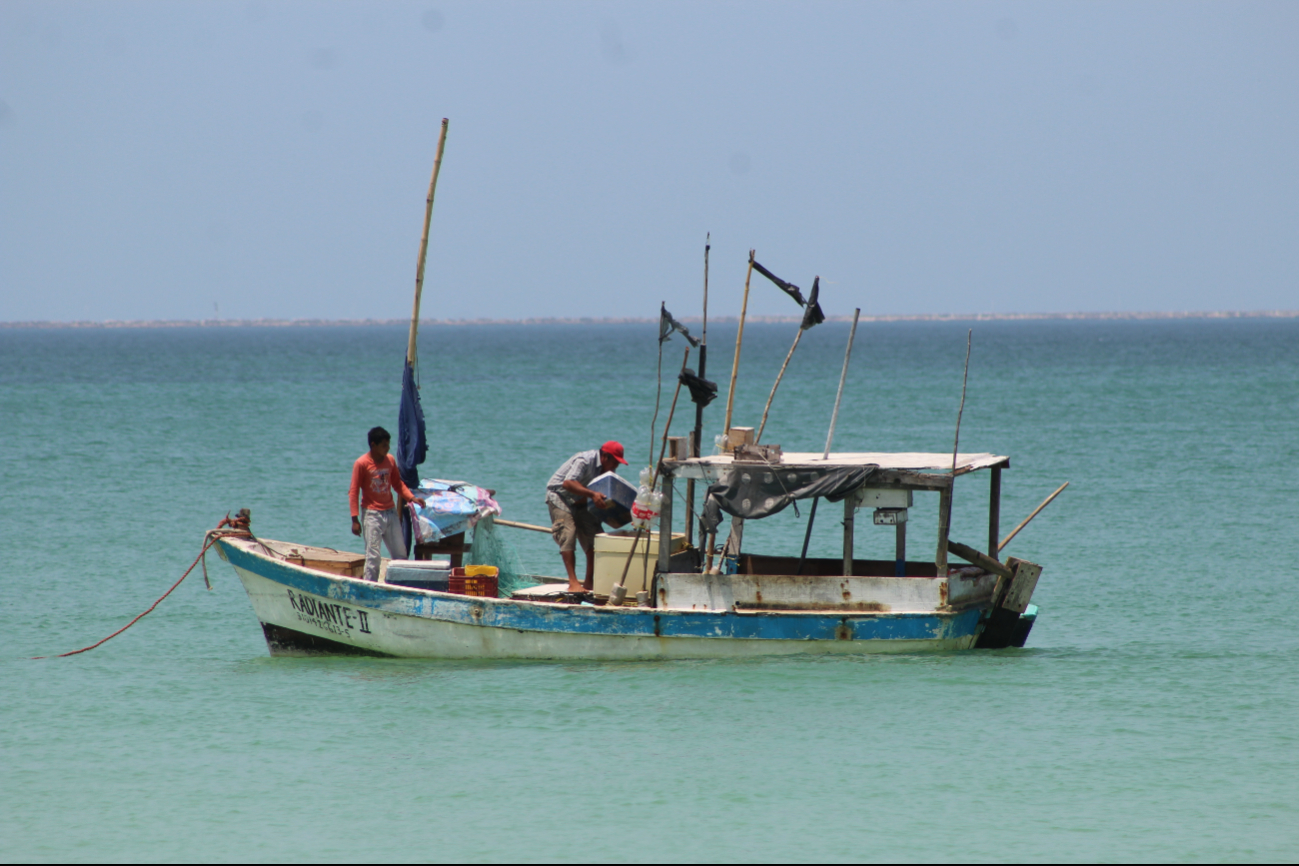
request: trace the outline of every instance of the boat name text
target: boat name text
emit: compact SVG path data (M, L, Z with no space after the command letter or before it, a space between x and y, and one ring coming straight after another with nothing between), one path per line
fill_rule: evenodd
M368 621L368 612L351 609L335 603L324 602L305 595L297 595L291 590L287 590L288 600L295 611L299 620L338 635L346 635L354 628L358 628L361 633L370 633Z

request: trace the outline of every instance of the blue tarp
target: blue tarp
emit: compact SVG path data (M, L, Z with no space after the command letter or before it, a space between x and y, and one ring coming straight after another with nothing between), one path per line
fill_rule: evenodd
M427 451L425 420L420 401L412 364L408 360L404 366L395 458L403 481L412 490L419 485L418 467L426 459Z

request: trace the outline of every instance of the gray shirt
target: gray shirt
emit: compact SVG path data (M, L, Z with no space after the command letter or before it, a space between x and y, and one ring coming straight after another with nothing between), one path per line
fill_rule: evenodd
M577 503L577 497L563 488L563 483L568 480L575 480L587 487L591 481L602 473L599 448L577 453L571 457L553 474L546 487L546 503L557 505L571 510Z

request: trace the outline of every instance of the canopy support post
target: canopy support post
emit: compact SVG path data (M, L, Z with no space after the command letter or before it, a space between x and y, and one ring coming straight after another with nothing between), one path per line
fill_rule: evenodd
M996 466L991 469L990 488L989 527L988 555L993 559L999 559L999 522L1000 512L1001 478L1002 467Z
M938 541L935 561L937 577L946 577L948 569L948 559L947 561L949 528L952 494L950 485L940 490Z
M658 572L663 575L670 571L672 524L673 478L670 472L664 471L662 475L662 498L659 519L659 527ZM666 533L667 539L663 537Z
M844 499L844 512L843 561L843 574L850 577L853 573L854 543L854 525L856 505L856 497L855 492Z
M895 576L900 577L905 576L906 547L906 521L896 524L896 549Z

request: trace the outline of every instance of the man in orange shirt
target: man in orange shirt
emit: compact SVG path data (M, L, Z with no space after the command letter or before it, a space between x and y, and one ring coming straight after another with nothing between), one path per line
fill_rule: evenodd
M355 461L352 473L349 495L353 535L364 536L366 557L364 573L364 580L378 581L381 558L380 541L386 545L392 559L405 559L407 554L399 514L393 505L392 492L396 491L402 503L416 502L423 507L425 500L414 496L402 480L395 459L389 454L391 437L383 427L374 427L368 433L370 450ZM358 493L362 515L358 519Z

